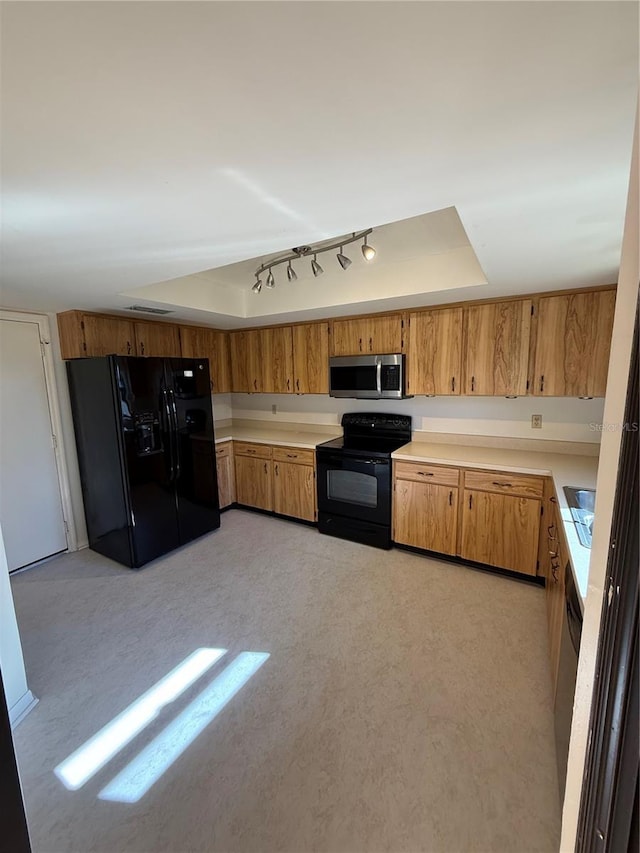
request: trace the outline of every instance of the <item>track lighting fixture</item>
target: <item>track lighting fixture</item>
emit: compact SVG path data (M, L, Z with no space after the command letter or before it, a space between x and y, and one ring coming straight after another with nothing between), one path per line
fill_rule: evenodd
M297 281L298 276L291 263L307 256L312 256L311 269L315 278L325 272L317 259L317 254L338 249L337 259L342 269L346 270L353 261L343 253L344 247L352 243L363 240L361 248L362 254L366 261L371 261L376 255L376 249L368 244L368 237L374 229L369 229L360 232L352 232L351 236L345 236L330 243L318 244L314 246L306 245L295 247L287 254L273 259L261 265L255 272L256 280L252 287L253 292L260 293L262 288L261 274L267 272L265 286L270 289L275 288L275 278L271 268L283 264L287 264L287 278L289 282Z
M339 263L343 270L345 270L349 267L352 262L348 257L344 255L342 251L343 247L340 245L340 251L337 255L337 259Z
M315 253L314 257L311 263L311 267L313 272L314 277L316 277L324 272L324 271L320 264L317 261Z
M363 244L361 249L363 256L366 261L372 261L376 254L376 251L374 247L368 245L367 240L367 235L365 235Z

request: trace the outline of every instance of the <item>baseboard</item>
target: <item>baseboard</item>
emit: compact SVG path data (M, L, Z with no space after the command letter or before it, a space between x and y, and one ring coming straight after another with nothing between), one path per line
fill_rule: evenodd
M39 700L34 696L30 690L27 690L25 694L9 709L9 718L12 729L16 727L30 712L37 705Z

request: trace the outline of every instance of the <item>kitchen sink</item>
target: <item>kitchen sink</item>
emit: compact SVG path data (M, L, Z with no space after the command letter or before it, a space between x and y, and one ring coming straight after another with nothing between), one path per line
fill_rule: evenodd
M567 500L580 542L584 547L591 548L592 538L592 530L594 517L595 495L595 489L578 488L565 486L563 488Z

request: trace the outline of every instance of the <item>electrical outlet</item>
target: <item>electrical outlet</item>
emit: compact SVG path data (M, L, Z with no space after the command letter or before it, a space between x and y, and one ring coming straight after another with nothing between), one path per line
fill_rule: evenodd
M531 416L531 428L536 429L542 429L542 414L535 414Z
M273 415L277 414L277 405L273 404L271 408L272 413Z

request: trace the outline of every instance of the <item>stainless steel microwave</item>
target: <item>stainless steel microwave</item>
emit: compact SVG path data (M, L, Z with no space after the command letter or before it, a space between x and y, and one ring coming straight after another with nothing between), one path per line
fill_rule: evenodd
M405 356L401 354L390 354L376 355L331 357L329 365L330 379L330 396L346 398L379 399L402 399L408 396L405 392Z

